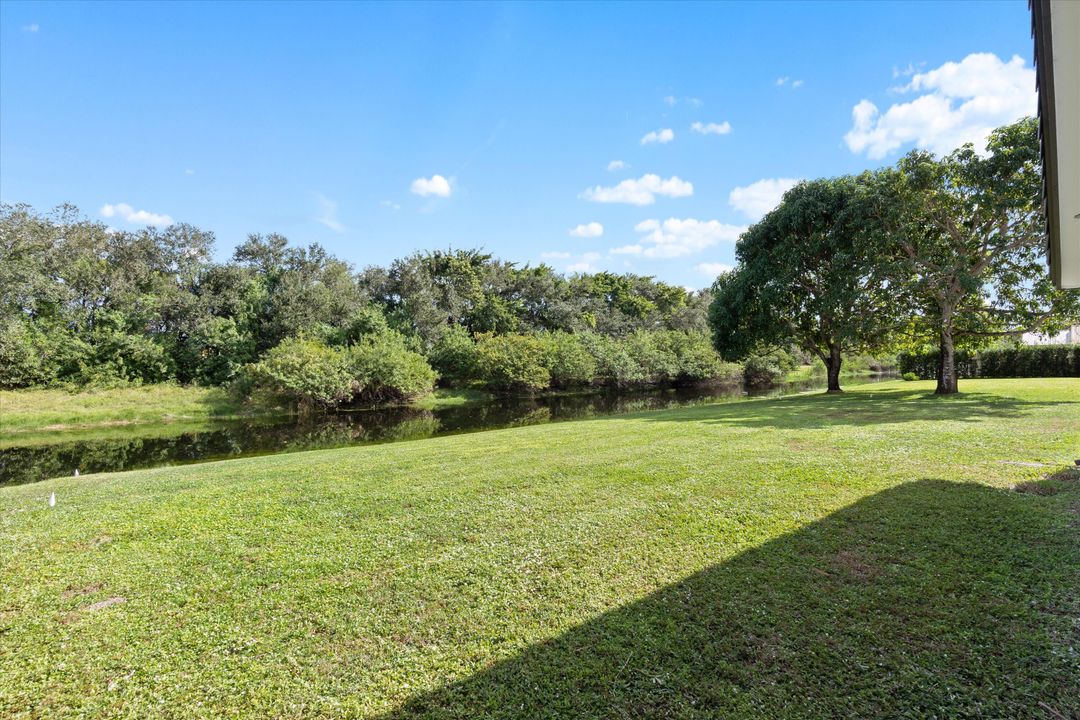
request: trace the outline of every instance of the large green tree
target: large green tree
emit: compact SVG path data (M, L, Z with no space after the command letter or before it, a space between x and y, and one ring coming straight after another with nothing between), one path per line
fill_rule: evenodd
M1027 118L991 132L985 153L978 153L970 143L939 159L925 151L914 151L902 159L895 168L878 172L876 214L890 247L892 284L910 293L914 339L935 341L940 351L937 393L946 395L959 391L954 356L957 345L977 346L997 338L1020 335L1025 332L1055 332L1077 318L1080 293L1054 289L1046 267L1045 226L1041 206L1040 156L1036 120Z
M764 347L794 344L821 359L827 369L829 393L841 392L839 380L843 352L874 350L884 344L894 320L893 302L884 281L867 212L864 178L843 177L802 182L787 192L779 206L743 234L736 245L737 268L717 279L708 316L716 349L726 360L739 360Z

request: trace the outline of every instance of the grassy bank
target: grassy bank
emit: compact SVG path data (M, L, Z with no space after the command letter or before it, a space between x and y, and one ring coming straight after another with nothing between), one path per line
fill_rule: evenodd
M398 444L274 456L0 488L0 716L183 717L253 716L406 718L723 717L1051 717L1080 715L1076 622L1080 611L1080 477L1063 470L1080 450L1080 380L962 381L962 396L934 398L930 382L866 384L839 396L804 395L512 429Z
M77 392L55 389L0 391L0 435L28 432L66 431L117 425L220 419L251 413L221 388L188 387L163 384Z

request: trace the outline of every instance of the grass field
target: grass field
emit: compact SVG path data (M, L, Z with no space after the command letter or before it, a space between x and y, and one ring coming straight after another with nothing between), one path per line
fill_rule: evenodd
M162 384L91 391L71 392L61 389L47 389L0 391L0 437L29 432L64 432L83 429L136 424L207 420L234 417L252 412L233 399L222 389Z
M1080 379L961 381L961 396L934 397L931 382L864 385L839 396L799 395L371 446L49 481L0 489L0 717L717 718L895 717L1080 718L1080 474L1066 469L1080 454Z

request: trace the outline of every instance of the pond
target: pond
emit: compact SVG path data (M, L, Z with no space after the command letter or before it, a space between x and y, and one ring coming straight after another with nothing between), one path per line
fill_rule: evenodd
M208 423L197 426L141 425L112 430L106 437L82 436L76 439L59 432L54 442L13 445L0 449L0 485L26 483L65 475L110 472L239 457L418 439L446 435L724 401L735 401L749 397L781 395L823 388L823 379L748 390L740 385L717 386L628 392L610 392L542 397L499 397L487 401L430 410L411 407L398 407L329 413L306 417L286 416ZM894 374L845 380L847 385L893 379Z

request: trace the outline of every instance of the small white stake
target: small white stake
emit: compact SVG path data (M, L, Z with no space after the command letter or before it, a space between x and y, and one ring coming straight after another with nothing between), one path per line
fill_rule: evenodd
M49 507L54 507L56 503L56 501L55 492L54 492L50 494L49 503Z

